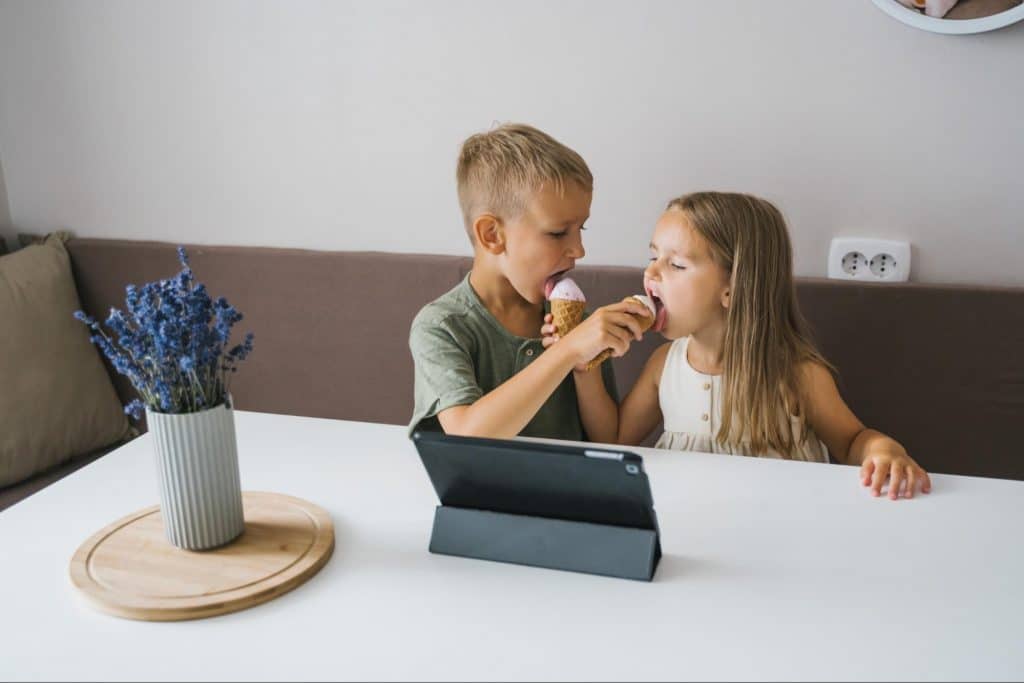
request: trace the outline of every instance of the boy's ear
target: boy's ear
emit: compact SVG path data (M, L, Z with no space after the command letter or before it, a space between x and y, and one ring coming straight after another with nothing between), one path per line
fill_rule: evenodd
M491 214L482 214L474 220L472 228L476 243L487 252L497 255L503 253L505 249L505 237L504 226L499 218Z

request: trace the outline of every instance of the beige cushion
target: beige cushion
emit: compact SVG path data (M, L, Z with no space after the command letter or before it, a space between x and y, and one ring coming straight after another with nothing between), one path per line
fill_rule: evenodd
M6 486L126 438L132 431L98 352L91 342L88 328L72 316L80 306L62 233L50 236L42 242L0 257L0 487Z

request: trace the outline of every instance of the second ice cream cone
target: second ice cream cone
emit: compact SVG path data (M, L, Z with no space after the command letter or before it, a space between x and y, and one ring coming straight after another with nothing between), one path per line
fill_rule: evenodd
M599 354L586 364L585 370L590 371L612 356L613 350L609 348ZM655 320L655 316L653 312L649 312L647 316L636 316L640 325L642 333L650 329ZM627 302L633 299L638 299L650 309L650 305L645 301L646 297L641 299L639 295L632 295L623 299L623 302Z

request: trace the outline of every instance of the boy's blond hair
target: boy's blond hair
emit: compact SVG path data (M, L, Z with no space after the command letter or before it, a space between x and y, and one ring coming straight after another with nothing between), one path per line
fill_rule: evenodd
M524 124L505 124L489 131L471 136L463 143L458 159L456 175L458 195L467 233L474 240L472 226L476 217L483 213L491 213L500 218L510 220L522 215L532 195L548 184L560 195L564 193L568 181L572 181L588 192L592 192L593 178L587 165L579 154L538 129Z

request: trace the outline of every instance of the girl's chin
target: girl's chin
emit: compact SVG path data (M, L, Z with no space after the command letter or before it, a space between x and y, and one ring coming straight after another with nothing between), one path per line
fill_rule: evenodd
M657 332L665 339L671 341L687 336L689 333L684 330L680 330L678 325L673 325L667 318L664 323Z

